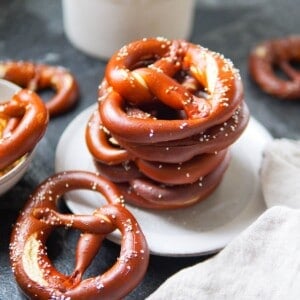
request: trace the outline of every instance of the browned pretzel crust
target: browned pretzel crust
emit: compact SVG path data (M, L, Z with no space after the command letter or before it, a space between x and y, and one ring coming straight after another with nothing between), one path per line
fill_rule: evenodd
M230 61L219 54L200 46L179 40L167 40L162 38L139 40L125 46L114 54L108 63L104 78L99 89L98 107L90 117L86 130L86 143L100 173L118 184L128 202L143 207L158 209L172 209L191 205L206 198L218 186L229 163L228 147L236 141L247 125L249 118L249 111L244 101L243 88L239 74Z
M251 51L249 58L249 71L253 79L259 86L265 92L279 98L289 100L300 100L300 72L291 64L294 62L300 62L300 36L291 36L280 39L274 39L262 42ZM275 69L278 68L288 77L286 79L282 78L277 75Z
M26 295L32 299L120 299L125 296L138 285L145 273L148 265L149 253L145 238L137 222L131 213L124 207L123 198L115 185L102 177L92 173L71 171L54 175L41 184L30 198L20 215L12 232L10 248L10 256L13 272L20 287ZM76 251L75 268L72 274L66 275L58 271L48 258L45 244L48 237L56 226L78 229L82 232L78 242ZM94 211L93 215L78 215L72 214L68 215L59 213L57 207L58 201L63 194L75 189L86 189L101 193L105 198L107 203ZM112 267L102 274L89 278L82 277L95 255L98 251L104 238L117 228L121 234L121 249L120 256Z
M49 88L54 90L55 95L45 103L51 117L59 115L71 109L77 101L79 97L79 90L77 82L73 75L69 71L62 67L58 66L53 66L25 61L5 61L0 63L0 78L8 80L24 88L37 92L41 90Z
M2 136L0 136L0 170L5 168L24 155L29 152L32 151L45 132L48 122L48 112L45 106L39 96L33 92L28 90L20 90L9 100L0 103L0 118L6 120L6 124L2 132Z

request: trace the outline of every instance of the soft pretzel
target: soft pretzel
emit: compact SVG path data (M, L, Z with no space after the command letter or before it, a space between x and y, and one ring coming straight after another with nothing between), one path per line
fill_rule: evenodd
M249 111L247 106L244 102L233 114L228 120L218 125L214 126L199 134L186 138L178 140L161 142L159 143L140 143L130 142L123 140L121 135L115 135L115 138L121 146L127 150L132 157L138 157L145 160L172 163L180 163L191 159L195 156L207 153L213 153L229 147L240 137L247 125L249 120Z
M130 159L129 153L124 149L120 148L118 144L112 142L112 138L110 134L107 129L103 126L98 110L94 111L89 120L86 129L86 143L89 150L93 156L97 161L106 163L109 165L114 165L119 164Z
M24 155L29 152L32 151L45 132L48 122L48 112L38 95L31 91L27 90L21 90L13 95L12 99L0 103L0 116L8 121L2 132L2 137L0 137L0 170L5 168Z
M18 219L11 236L10 257L13 271L18 284L26 295L33 299L121 299L137 286L144 275L148 265L149 252L145 238L137 222L133 216L124 206L122 196L114 184L93 173L69 171L57 174L49 178L39 186L30 198ZM76 251L75 268L72 274L66 275L57 270L48 258L45 244L49 235L56 226L78 229L82 232L77 245ZM57 203L63 194L74 189L86 189L101 193L105 197L107 204L101 205L99 200L99 208L91 215L70 215L58 213ZM103 239L115 229L119 229L122 237L120 256L112 267L102 274L89 278L83 278L84 273L101 246Z
M211 154L207 154L196 156L189 160L182 163L174 164L155 162L139 159L136 160L136 164L141 173L147 177L163 184L176 185L186 184L193 183L212 172L223 160L227 152L227 149L216 153Z
M170 185L162 184L146 178L138 178L131 180L127 183L117 183L118 187L122 192L126 201L137 206L150 209L165 210L187 207L204 200L216 189L221 181L230 161L230 156L228 152L223 161L211 172L207 176L198 178L198 180L190 184Z
M79 95L79 90L77 82L73 75L69 71L62 67L58 66L53 66L25 61L7 61L3 62L0 62L0 78L8 80L20 86L37 92L44 89L50 88L54 90L55 94L52 98L46 101L46 106L51 117L61 114L72 108L78 99Z
M300 36L290 36L285 38L275 39L265 41L256 46L251 52L249 58L249 71L253 79L261 88L265 92L279 98L290 100L300 100L300 71L293 67L292 62L300 62ZM286 79L278 75L276 71L277 68L281 70L287 77Z
M127 141L143 143L151 143L181 139L200 133L212 126L227 121L243 100L243 90L238 72L234 68L231 62L221 55L201 47L184 42L180 43L181 47L177 51L177 60L172 59L173 64L186 72L197 80L206 91L205 97L195 95L159 68L145 67L132 70L137 63L137 58L143 62L145 57L155 59L159 62L169 60L168 56L159 57L155 56L155 48L162 48L167 49L171 47L168 41L148 39L125 46L125 50L121 50L115 54L109 62L105 73L109 88L103 83L100 90L100 103L99 110L103 123L113 135L122 132L122 138ZM131 84L134 90L137 86L138 79L145 92L146 90L151 96L152 101L160 101L172 108L178 110L184 110L186 118L168 120L142 116L128 116L126 112L126 102L137 101L131 92L129 96L123 92ZM141 56L134 54L137 44L152 49L147 56L142 52ZM114 83L124 82L124 89L120 88L121 84ZM138 104L144 104L141 99Z
M216 153L196 156L192 159L182 163L173 164L167 163L155 162L139 159L132 161L126 161L121 164L113 166L98 162L95 162L96 167L100 173L114 182L127 182L137 178L143 177L143 175L157 182L168 185L193 183L199 180L199 178L204 177L212 171L219 165L226 155L227 149Z
M195 156L207 153L212 153L219 151L228 147L237 140L244 130L248 122L249 116L248 107L243 103L234 113L229 120L218 125L212 127L202 133L185 139L156 143L142 144L123 140L121 135L112 136L109 130L103 125L98 110L94 111L89 120L86 130L86 141L88 149L96 161L112 165L118 165L138 157L145 160L172 163L180 163L189 160Z
M126 200L130 203L144 207L159 209L178 208L193 204L206 198L217 186L220 182L229 162L228 148L237 140L247 126L249 119L248 107L244 101L243 88L239 74L230 61L219 54L197 45L179 40L170 41L162 38L141 40L128 44L115 53L108 63L103 80L99 88L98 111L94 112L88 123L86 131L86 140L88 148L100 173L117 183L124 193Z

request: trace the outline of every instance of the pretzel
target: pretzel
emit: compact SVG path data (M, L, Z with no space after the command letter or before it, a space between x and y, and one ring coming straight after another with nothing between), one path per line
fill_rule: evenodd
M7 137L7 136L11 135L12 130L16 127L18 123L18 119L17 118L13 118L9 119L6 115L5 117L1 116L0 119L0 140ZM25 159L25 156L24 156L19 159L18 159L11 164L6 167L2 169L0 169L0 177L6 174L16 166L24 159Z
M249 111L247 106L244 102L233 114L230 119L218 125L214 126L199 134L184 139L157 143L142 143L128 142L122 139L122 137L117 135L114 136L118 143L129 152L131 157L138 157L145 160L172 163L181 163L191 159L195 156L207 153L214 153L229 147L231 145L240 137L247 125L249 120Z
M292 66L292 62L300 62L300 36L290 36L282 39L274 39L263 42L256 46L251 52L249 56L249 72L253 79L260 87L265 92L279 98L289 100L300 100L300 72ZM278 75L276 71L277 68L281 70L287 77L286 79Z
M86 143L98 170L102 175L117 183L128 203L151 209L170 209L183 207L194 204L206 198L219 184L229 163L228 149L239 137L247 126L249 119L249 112L244 100L242 83L238 72L230 61L221 55L202 47L183 41L158 38L156 39L144 39L125 46L113 55L107 66L104 78L99 88L98 111L94 112L88 123L86 131Z
M136 159L136 164L141 173L147 177L162 184L177 185L187 184L196 182L200 178L204 177L216 169L223 160L227 152L227 149L213 154L205 154L196 156L189 160L182 163L174 164L156 162L152 162L140 159Z
M13 272L20 287L28 297L39 299L119 299L125 296L138 285L145 273L148 265L149 254L147 244L143 234L133 215L124 206L122 196L114 184L95 174L89 172L69 171L70 172L59 173L49 178L39 186L30 198L18 219L12 233L10 247L10 256ZM52 264L47 255L45 243L53 230L57 226L76 229L83 231L77 243L75 267L71 275L62 274ZM63 194L74 189L86 189L101 193L108 203L98 207L91 215L62 214L58 212L58 201ZM102 274L87 278L83 278L84 273L99 250L103 239L117 228L122 235L120 256L112 267Z
M208 154L197 156L187 162L176 164L168 164L146 161L138 159L134 161L128 161L118 165L109 165L98 162L95 162L96 167L101 174L110 180L116 183L118 187L122 192L127 202L141 207L155 209L175 209L185 207L194 204L203 200L212 192L213 192L220 182L229 164L229 151L226 149L214 154Z
M86 129L86 143L89 150L93 156L97 161L106 163L110 165L114 165L119 164L130 159L130 155L126 150L119 147L115 141L114 145L111 141L111 136L107 129L103 126L98 110L94 111L89 120Z
M122 183L130 181L137 178L143 177L143 175L139 170L135 162L131 161L125 161L119 164L115 165L109 165L98 161L94 161L94 164L98 172L105 177L115 183Z
M79 96L79 90L78 85L73 75L68 71L65 68L43 64L39 64L25 61L8 61L0 63L0 78L8 80L20 86L37 92L44 89L50 88L55 91L55 95L45 103L51 117L59 115L71 109L75 104Z
M239 74L230 61L226 59L221 55L198 46L184 42L180 42L181 46L178 51L177 61L170 59L178 69L182 69L197 80L207 91L205 98L192 93L158 67L152 65L132 70L136 64L136 60L141 60L140 65L145 59L145 52L134 54L136 48L151 48L146 58L156 59L158 49L170 49L170 42L163 39L147 39L127 45L112 57L107 66L105 74L108 86L104 80L99 92L99 111L103 123L110 131L114 135L122 132L122 138L127 141L142 143L153 143L181 139L200 133L212 126L227 121L243 100L243 90ZM158 120L149 116L128 116L126 112L127 106L125 100L130 103L139 102L140 105L149 100L146 96L147 93L151 95L152 101L157 100L162 102L174 109L184 111L187 117L183 119L173 120ZM141 95L141 99L136 99L132 90L136 89ZM159 61L169 61L169 57L162 56ZM124 92L129 86L133 86L128 93ZM120 87L122 82L124 82L124 89ZM146 92L140 92L142 87Z
M129 183L117 183L118 188L120 189L126 201L139 207L155 210L162 210L179 209L193 205L202 201L208 197L218 186L221 181L230 161L230 156L228 152L223 161L211 172L207 176L198 178L196 182L190 184L174 185L165 185L146 178L139 178L131 180Z
M96 161L95 164L98 171L107 178L115 182L127 182L137 178L143 177L143 175L153 180L163 184L176 185L191 183L193 183L213 171L222 161L226 155L227 149L211 154L207 154L196 156L186 162L174 164L148 161L137 158L136 160L124 162L118 165L113 165L113 166L102 163Z
M48 112L38 95L31 91L27 90L20 90L10 100L0 103L0 117L8 120L0 138L0 170L5 168L24 155L32 150L43 136L47 127L48 121Z
M124 141L121 136L117 135L114 138L106 127L102 124L98 110L94 111L89 120L86 130L86 143L89 150L92 155L97 162L101 162L105 164L112 165L126 164L127 160L133 160L138 157L144 160L169 163L181 163L190 159L197 155L219 151L226 148L231 145L234 141L238 139L247 125L249 117L249 111L246 105L242 104L227 122L214 126L202 133L185 139L158 143L150 144L142 144ZM106 167L99 164L99 168L103 169ZM120 172L122 168L118 168Z

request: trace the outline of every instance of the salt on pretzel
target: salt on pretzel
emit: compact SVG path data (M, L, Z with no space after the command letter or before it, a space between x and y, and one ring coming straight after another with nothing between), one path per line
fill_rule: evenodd
M46 106L51 117L59 115L71 109L77 101L79 96L79 90L77 82L73 75L69 71L62 67L58 66L53 66L25 61L4 61L0 63L0 78L8 80L24 88L37 92L41 90L49 88L54 90L55 94L52 98L46 101Z
M228 152L223 160L214 170L204 177L201 177L193 183L176 185L165 185L147 178L136 178L131 180L127 183L117 183L118 188L121 190L127 202L142 208L161 210L180 209L200 202L207 198L218 186L221 181L230 161L230 155Z
M218 125L212 127L199 134L193 136L178 140L155 143L142 143L129 142L122 139L122 135L113 135L120 145L129 152L132 157L138 157L145 160L172 163L181 163L190 160L195 156L207 153L214 153L229 147L240 137L247 125L249 120L249 111L247 106L244 102L232 115L228 120ZM149 136L149 141L151 142L151 138Z
M180 43L181 47L170 60L180 70L181 68L195 78L200 83L207 93L205 98L195 95L159 68L152 66L134 69L137 58L144 62L145 57L154 59L159 62L169 60L168 56L156 57L155 48L170 49L172 44L168 40L147 39L135 42L123 48L113 56L109 62L105 73L108 86L104 82L101 86L99 93L99 112L104 125L108 128L113 135L122 132L122 137L125 141L144 143L153 143L180 139L200 133L212 126L225 122L233 113L243 101L243 90L239 74L230 61L226 59L221 55L199 46L184 42ZM136 90L143 95L142 88L152 96L152 101L161 101L174 109L183 110L187 117L183 119L159 120L150 117L128 116L126 112L126 102L137 102L133 91L128 94L124 92L131 84L132 90ZM135 54L136 44L152 49L147 56L142 51L142 55ZM141 97L138 102L140 106L144 103L141 99L149 99Z
M140 172L150 179L154 180L163 184L176 185L188 184L193 183L204 177L210 173L217 168L219 164L223 161L227 152L227 148L217 153L200 155L196 156L189 160L182 163L174 164L155 162L139 159L136 160L136 164Z
M126 201L138 206L155 209L170 209L183 207L194 204L206 198L219 184L229 163L228 149L239 137L247 126L249 119L249 111L244 101L243 88L239 74L230 61L219 54L197 45L179 40L170 41L162 38L141 40L128 44L115 53L108 63L103 80L99 88L98 112L94 112L89 121L86 131L86 142L99 172L117 184L124 194Z
M44 299L119 299L125 296L138 285L144 275L148 265L149 252L145 238L137 222L131 213L124 207L123 198L116 186L102 177L90 172L70 171L57 174L49 178L39 186L30 198L18 219L12 233L10 247L10 256L13 272L20 287L29 298ZM76 250L75 269L71 275L65 275L58 271L48 258L45 245L48 237L56 226L60 226L77 229L82 231ZM91 215L60 214L57 207L59 200L63 194L74 189L86 189L101 193L106 198L107 204L101 205L99 200L99 208ZM108 270L102 274L89 278L81 278L98 251L104 238L115 229L119 229L122 237L120 255L115 264Z
M290 37L267 40L259 44L253 48L249 56L249 71L251 76L263 91L278 98L289 100L300 100L300 73L292 64L300 61L300 36L288 36ZM286 79L278 75L276 71L277 68L281 70L287 77Z
M119 147L117 143L112 143L111 140L112 137L108 131L102 124L98 110L96 110L90 117L86 129L86 133L85 135L87 147L95 159L100 162L104 162L110 165L114 165L119 164L130 159L130 155L126 150Z
M95 110L90 117L86 129L85 136L87 146L91 154L97 162L101 162L110 165L116 165L123 164L127 161L137 158L150 161L170 163L181 163L191 159L195 156L207 153L213 153L224 149L228 147L237 140L244 130L247 125L249 118L249 111L247 106L244 102L232 115L228 120L218 125L212 127L200 134L189 137L185 139L156 143L143 143L129 142L122 139L122 134L116 134L113 136L107 128L102 123L98 110Z
M0 139L0 169L3 169L11 164L19 158L31 151L32 151L38 142L43 136L47 127L48 121L48 112L44 104L38 95L31 91L27 90L20 90L9 100L0 103L0 114L9 121L3 131L2 137Z

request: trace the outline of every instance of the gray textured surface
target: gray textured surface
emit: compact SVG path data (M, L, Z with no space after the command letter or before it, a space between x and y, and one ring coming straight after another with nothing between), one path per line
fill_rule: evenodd
M23 299L13 278L8 259L8 248L10 232L19 210L30 193L37 184L54 172L54 158L56 145L61 134L70 121L82 110L96 101L97 86L103 75L105 62L88 57L75 49L69 44L64 35L61 12L61 3L57 0L48 1L44 0L0 0L0 60L11 59L31 60L54 64L60 64L70 69L76 76L80 84L81 92L81 100L76 109L64 116L53 119L50 123L46 136L40 144L33 163L24 178L16 187L0 198L0 299ZM250 79L247 72L247 57L250 50L256 43L265 39L299 33L300 23L300 0L284 0L245 1L241 4L230 5L233 1L225 1L221 7L216 3L221 1L206 1L202 0L197 6L194 30L191 38L192 42L198 43L217 51L232 59L235 65L241 70L241 74L244 81L246 100L254 117L267 127L274 137L300 138L300 123L299 118L300 102L282 102L264 94ZM199 257L175 259L151 256L149 269L144 281L127 299L142 299L150 293L167 277L183 267L191 265L204 259ZM69 272L72 270L74 247L77 237L76 233L57 232L49 243L49 254L59 269ZM119 247L109 242L105 242L99 258L91 267L90 274L97 274L97 270L102 270L112 262L118 254Z

